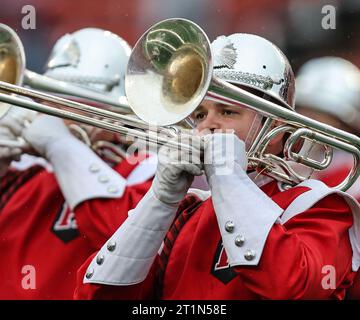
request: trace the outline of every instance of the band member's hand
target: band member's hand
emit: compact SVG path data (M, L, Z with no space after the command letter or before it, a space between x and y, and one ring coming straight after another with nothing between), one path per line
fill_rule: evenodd
M65 143L69 139L76 139L71 133L62 120L58 118L46 115L38 115L34 120L28 127L23 130L23 136L26 141L41 155L49 159L51 151L54 147L55 149L58 144Z
M0 119L0 126L2 126L8 128L16 137L21 136L22 132L26 125L32 121L36 116L37 113L35 111L29 110L19 107L11 107L7 113Z
M202 175L202 165L200 159L200 137L194 136L191 139L193 149L191 154L186 150L175 150L166 146L162 146L159 151L157 171L153 182L152 189L158 199L163 202L169 204L175 204L181 201L186 194L193 180L195 175ZM171 141L177 141L175 139Z
M203 136L204 142L204 169L209 181L212 175L225 175L232 174L236 170L247 170L247 158L244 141L240 140L234 133L215 133Z

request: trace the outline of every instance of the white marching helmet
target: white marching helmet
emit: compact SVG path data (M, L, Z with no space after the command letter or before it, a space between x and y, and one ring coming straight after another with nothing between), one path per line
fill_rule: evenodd
M101 93L117 101L121 101L125 95L125 74L127 65L131 52L131 48L127 42L112 32L96 28L84 28L73 33L64 35L58 40L54 46L49 59L46 65L45 75L54 79L60 80L80 87Z
M275 99L282 105L290 109L294 109L294 105L295 83L293 71L287 59L280 49L269 41L257 35L241 33L238 33L227 36L220 36L213 41L211 45L214 61L214 75L228 82L256 89Z
M305 107L332 115L354 129L360 131L360 71L355 65L344 59L337 57L328 56L309 60L299 70L296 80L297 89L296 98L296 102L297 106Z

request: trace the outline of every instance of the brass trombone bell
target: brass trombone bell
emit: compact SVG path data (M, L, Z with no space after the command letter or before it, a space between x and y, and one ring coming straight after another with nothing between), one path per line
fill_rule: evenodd
M23 80L23 76L25 67L25 55L23 46L19 38L15 32L9 27L3 24L0 24L0 80L16 85L21 85ZM11 105L0 102L0 118L8 111Z
M137 116L150 124L164 126L177 123L187 118L196 106L200 104L206 92L212 77L212 69L210 43L205 33L196 24L184 19L170 19L158 23L149 29L138 41L134 47L128 65L125 80L125 90L128 101Z

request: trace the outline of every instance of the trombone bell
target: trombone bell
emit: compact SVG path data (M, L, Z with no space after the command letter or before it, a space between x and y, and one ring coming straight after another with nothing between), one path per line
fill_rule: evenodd
M188 117L202 101L205 96L212 77L212 65L210 43L204 31L193 22L183 19L169 19L157 23L144 33L134 47L128 65L125 80L125 88L128 101L136 115L146 122L154 125L163 126L178 123Z
M0 81L2 81L17 85L21 85L25 68L25 55L23 47L21 42L18 36L12 29L5 25L0 23ZM11 106L5 103L0 103L0 119L8 111Z

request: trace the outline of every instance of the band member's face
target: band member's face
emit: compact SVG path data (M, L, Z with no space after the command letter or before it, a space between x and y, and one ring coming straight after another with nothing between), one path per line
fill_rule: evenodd
M197 125L197 129L200 133L203 131L222 131L234 129L235 133L240 139L245 141L248 133L253 124L256 113L250 109L234 106L229 106L211 101L204 100L200 106L195 110L192 116Z

